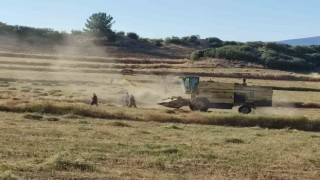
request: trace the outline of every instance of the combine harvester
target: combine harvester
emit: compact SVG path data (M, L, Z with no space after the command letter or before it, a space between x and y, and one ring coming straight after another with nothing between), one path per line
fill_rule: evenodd
M265 107L272 106L273 91L271 87L251 86L247 86L245 78L242 84L232 83L226 83L211 81L200 81L200 77L192 76L187 76L185 77L180 77L182 86L184 93L190 95L190 99L185 99L181 97L174 97L166 99L161 103L158 104L166 107L179 109L184 106L189 106L192 111L201 111L206 112L209 108L224 109L231 109L236 106L240 106L238 109L239 113L248 114L252 112L252 108L261 107Z

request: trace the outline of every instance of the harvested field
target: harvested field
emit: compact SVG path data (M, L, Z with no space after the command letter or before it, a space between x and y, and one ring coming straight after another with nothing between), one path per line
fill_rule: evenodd
M110 119L141 121L152 121L164 123L200 124L209 125L231 126L242 127L255 127L257 126L262 128L279 129L287 128L308 131L320 132L320 121L319 117L308 118L301 116L275 116L270 115L266 117L264 116L250 116L236 115L229 113L228 115L224 114L215 115L195 114L191 116L185 116L185 112L181 112L177 111L173 113L165 114L163 112L154 110L150 111L141 109L139 111L131 110L124 112L122 108L111 106L106 106L94 109L90 107L82 105L71 105L43 102L39 102L30 104L29 103L18 106L0 106L0 111L6 112L27 113L36 113L56 115L64 115L71 114L77 116L81 116L89 118Z
M318 179L320 170L318 165L320 120L320 91L319 77L314 75L270 70L255 66L244 66L240 64L227 65L216 60L209 67L201 62L193 64L183 59L104 58L96 57L61 57L50 55L10 54L2 53L0 60L0 137L3 141L0 150L0 178L15 177L25 179L128 179L211 179L295 179ZM162 99L172 96L189 96L183 95L177 75L204 75L204 79L225 82L241 83L242 78L248 78L248 84L274 87L274 108L258 108L249 115L239 115L236 108L232 110L219 110L213 109L206 113L193 112L186 108L172 110L157 105ZM134 94L137 101L138 109L129 109L124 107L123 97L126 92ZM92 93L96 93L99 98L99 107L89 107ZM133 69L134 75L123 75L119 72L124 68Z
M247 128L234 128L214 126L173 124L169 123L163 124L152 122L139 122L112 120L104 121L97 119L61 116L59 121L40 120L24 119L22 114L0 112L0 136L2 140L1 157L0 164L2 177L16 177L30 179L45 179L49 178L64 179L72 178L83 179L125 179L129 177L137 179L208 179L212 178L219 179L232 178L249 179L293 179L298 177L304 179L319 179L319 133L305 132L287 129L275 130L261 129L257 127Z

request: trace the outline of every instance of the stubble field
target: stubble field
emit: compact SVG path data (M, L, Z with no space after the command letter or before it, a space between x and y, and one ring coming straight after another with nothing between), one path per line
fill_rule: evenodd
M50 179L207 179L318 179L320 175L320 147L319 134L320 108L296 108L290 105L295 102L306 103L320 103L320 77L316 74L302 74L263 69L259 67L244 67L240 64L233 64L228 67L224 64L215 60L211 63L191 63L185 60L149 60L133 58L123 58L119 59L50 57L11 55L0 56L0 139L0 172L3 178ZM187 74L203 75L205 79L227 82L241 82L241 77L251 77L247 84L280 87L288 89L297 88L309 88L311 91L296 91L274 90L274 100L279 106L272 108L263 108L255 110L253 114L246 116L239 116L236 109L228 111L212 110L208 113L190 112L187 108L180 110L170 110L156 105L164 98L177 95L182 95L177 76ZM126 92L134 94L137 100L138 109L128 109L123 106L122 99ZM91 93L97 93L100 100L100 107L89 107ZM135 74L125 77L119 71L124 68L134 69ZM288 125L278 122L290 122ZM290 104L282 107L281 104ZM267 121L264 124L258 121Z

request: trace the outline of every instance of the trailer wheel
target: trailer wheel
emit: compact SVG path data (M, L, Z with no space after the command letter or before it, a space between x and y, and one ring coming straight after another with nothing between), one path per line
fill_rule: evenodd
M239 106L238 112L244 114L250 114L252 110L250 106L244 105L240 107Z

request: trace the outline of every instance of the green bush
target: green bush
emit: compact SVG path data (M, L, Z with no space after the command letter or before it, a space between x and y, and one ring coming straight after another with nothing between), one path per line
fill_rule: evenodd
M209 46L213 48L217 48L223 46L223 41L216 37L209 37L211 38L207 38L207 40L209 44Z
M289 56L287 55L271 51L264 52L261 58L264 64L265 65L270 68L285 70L309 70L313 68L314 64L311 63L301 58Z
M169 37L165 39L165 42L169 44L184 45L185 45L185 42L183 41L178 37L172 36L170 39Z
M222 44L222 46L235 45L242 45L242 43L234 41L224 41Z
M310 47L311 47L315 50L313 51L320 52L320 45L311 45Z
M199 35L194 35L190 36L182 37L181 40L182 41L185 43L199 44L200 42L199 43L200 37Z
M306 55L307 57L310 61L311 62L314 64L317 64L315 65L320 66L320 53L311 53L313 54L308 54Z
M190 36L186 36L181 38L174 36L166 38L165 41L168 44L185 45L192 44L200 44L199 39L200 41L200 36L198 35L194 35Z
M309 71L320 66L320 46L297 46L293 47L289 45L287 45L276 43L252 42L244 43L232 42L224 42L216 38L208 38L209 45L215 48L213 48L195 51L191 55L191 60L198 60L203 57L216 58L231 60L238 60L246 62L252 62L257 63L269 68L276 69L294 71Z
M265 46L265 43L260 41L256 41L252 42L248 42L245 44L253 48L260 48Z
M266 43L265 48L268 50L273 50L277 52L281 52L287 54L293 54L293 50L289 47L291 47L290 45L275 43Z
M128 32L127 35L127 37L132 39L137 40L139 39L139 35L136 33L132 32Z
M198 50L200 51L196 51L192 53L190 58L192 59L190 60L198 60L203 57L205 56L205 54L206 50Z
M198 42L200 40L200 36L198 35L193 35L189 37L188 38L188 42L195 43L193 42Z
M19 26L15 25L15 26L5 24L0 22L0 35L11 37L15 37L22 41L28 42L33 44L34 43L46 43L46 44L50 43L55 44L59 44L63 42L67 35L67 34L63 32L59 32L52 29L46 28L36 28L24 26Z
M302 55L316 53L318 52L316 51L310 46L295 46L291 48L293 49L291 50L293 50L295 55L300 56L304 56Z
M254 51L254 49L248 46L242 46L237 45L235 46L224 46L219 48L209 49L205 50L197 51L191 55L191 59L196 60L202 57L207 57L224 59L231 60L241 60L251 62L255 62L259 60L259 58Z
M110 32L109 35L108 33L106 37L108 42L115 42L117 38L116 34L114 32Z
M161 39L152 39L148 41L153 45L158 46L162 46L162 44L163 40Z

